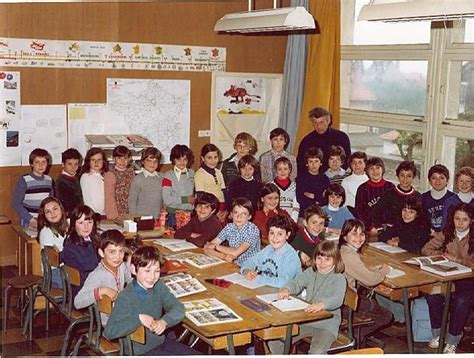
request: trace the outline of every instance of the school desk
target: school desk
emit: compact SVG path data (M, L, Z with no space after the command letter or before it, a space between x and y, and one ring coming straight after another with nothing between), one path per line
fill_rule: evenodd
M420 256L409 252L393 254L388 253L373 247L367 246L362 252L361 256L364 263L368 265L379 265L385 263L394 268L404 271L406 275L395 278L385 278L382 284L376 287L376 292L385 296L393 300L402 300L404 307L407 341L409 353L414 353L410 308L409 300L418 297L420 293L433 294L444 292L446 301L440 337L440 342L444 342L449 310L449 304L451 296L452 282L461 279L474 277L474 273L456 275L445 277L433 274L422 270L417 266L404 263L402 262L413 257ZM437 352L441 353L443 348L443 344L441 344Z
M24 229L21 225L12 225L12 229L15 231L18 236L18 242L17 261L18 273L21 277L21 275L33 274L35 275L42 276L41 263L41 249L39 243L33 233Z
M292 337L298 334L298 329L296 325L332 317L332 314L326 311L322 311L315 314L309 314L303 310L283 312L272 306L268 311L256 312L243 305L240 301L244 299L253 298L258 294L278 292L278 289L266 286L252 290L233 283L229 288L222 288L204 281L205 279L218 277L239 271L239 267L232 263L223 263L206 269L199 269L190 265L186 265L190 274L199 280L206 286L208 297L215 297L227 305L243 318L243 321L226 324L221 324L206 326L197 326L185 318L185 326L205 341L220 335L221 340L224 336L229 343L229 334L244 333L251 333L263 340L284 339L284 353L289 355ZM188 296L179 299L183 302L200 298L201 293ZM169 250L159 245L156 245L164 255L172 254ZM144 244L153 245L152 240L144 240ZM189 251L203 253L202 249L198 248ZM228 346L229 351L233 350L233 347ZM258 323L263 326L258 327Z

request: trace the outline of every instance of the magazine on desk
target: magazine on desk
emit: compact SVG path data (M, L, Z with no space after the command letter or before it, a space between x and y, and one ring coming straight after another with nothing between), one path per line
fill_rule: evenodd
M256 295L256 298L268 304L272 305L281 311L285 312L288 311L292 311L299 310L307 308L310 304L290 295L288 299L279 299L278 297L279 293L272 293L269 294Z
M155 243L168 249L174 252L185 250L188 250L193 249L198 247L192 243L186 241L181 239L155 239L154 242Z
M196 293L205 291L206 287L201 284L197 279L193 277L189 274L180 272L182 273L178 273L160 278L163 282L170 290L173 295L178 298L190 295Z
M405 263L417 265L423 270L432 273L442 276L448 276L471 272L473 270L471 268L455 262L449 260L445 257L441 255L435 256L427 256L417 257L404 261Z
M203 254L191 252L183 252L185 253L180 253L172 255L167 256L166 258L171 260L175 260L186 263L199 269L203 269L224 263L225 261L216 257L211 256Z
M384 242L372 242L368 244L370 246L381 250L388 253L403 253L408 251L404 249L397 246L392 246Z
M183 302L186 317L198 326L203 326L215 324L220 324L238 321L243 319L235 313L232 309L215 298L210 298L208 299L196 300Z

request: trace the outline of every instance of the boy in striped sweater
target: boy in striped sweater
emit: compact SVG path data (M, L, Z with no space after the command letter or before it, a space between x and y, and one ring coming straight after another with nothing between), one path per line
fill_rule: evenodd
M50 154L44 149L36 148L29 154L29 161L32 171L28 174L21 176L17 181L12 200L12 207L18 214L20 218L20 225L36 230L37 226L37 221L38 211L42 200L53 195L53 182L51 177L45 174L50 164Z

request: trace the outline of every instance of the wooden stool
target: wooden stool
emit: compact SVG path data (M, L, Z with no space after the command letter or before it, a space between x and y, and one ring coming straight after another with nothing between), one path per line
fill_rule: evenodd
M42 280L43 277L31 274L21 276L16 276L8 280L8 285L4 291L4 298L3 302L4 306L3 323L3 331L5 334L7 329L8 313L8 295L11 288L17 289L21 290L20 295L20 321L23 326L23 305L24 291L27 290L30 299L32 299L33 293L33 286L38 285Z

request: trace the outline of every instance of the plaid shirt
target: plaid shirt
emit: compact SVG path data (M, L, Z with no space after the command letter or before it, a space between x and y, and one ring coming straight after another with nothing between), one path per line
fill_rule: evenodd
M236 263L240 266L248 259L256 254L260 251L260 233L258 228L253 222L248 222L239 229L234 223L227 224L217 237L221 242L228 241L230 247L234 248L238 248L242 243L247 242L250 244L250 247L245 251L236 259Z

